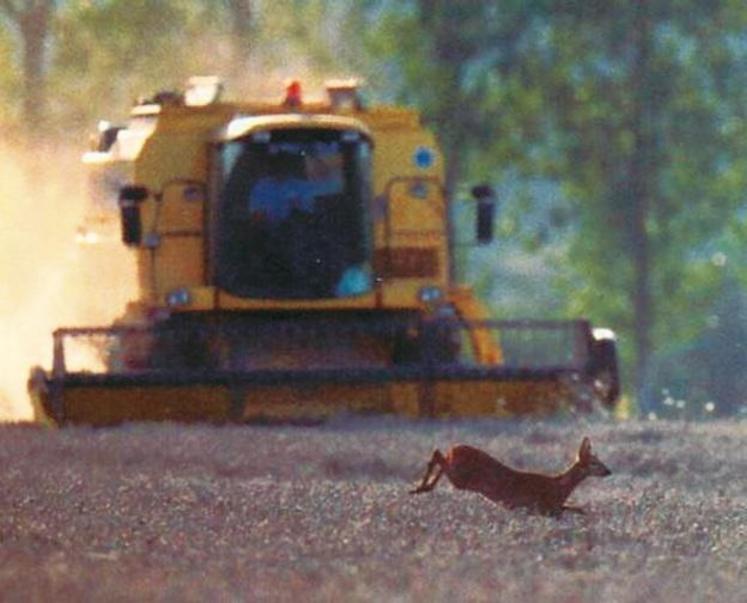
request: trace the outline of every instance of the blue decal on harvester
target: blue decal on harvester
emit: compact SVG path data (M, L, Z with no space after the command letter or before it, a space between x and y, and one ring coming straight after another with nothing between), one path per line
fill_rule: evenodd
M429 168L435 163L435 153L433 149L421 146L416 149L413 158L415 165L423 170Z

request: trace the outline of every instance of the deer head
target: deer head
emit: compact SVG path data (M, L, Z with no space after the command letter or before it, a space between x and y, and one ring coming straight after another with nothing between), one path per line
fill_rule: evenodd
M611 472L607 466L603 463L592 453L590 439L584 436L578 452L578 459L577 464L582 468L586 474L592 476L603 477L611 475Z

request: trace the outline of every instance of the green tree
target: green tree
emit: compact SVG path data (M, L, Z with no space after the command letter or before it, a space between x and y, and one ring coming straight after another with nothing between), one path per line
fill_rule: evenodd
M55 91L55 101L51 108L56 123L67 131L90 127L91 120L98 116L125 111L137 94L148 94L158 90L180 87L188 74L185 63L190 54L187 41L192 13L182 2L153 0L102 0L98 2L69 2L59 17L56 39L52 78Z
M708 245L727 226L741 202L744 169L745 47L747 8L728 0L705 3L683 0L504 3L473 2L468 4L424 0L396 4L380 2L386 9L375 38L382 57L397 64L390 82L399 84L403 97L420 105L439 130L451 162L450 182L491 173L495 182L512 173L527 181L538 177L557 184L569 211L563 219L573 223L568 260L574 270L563 286L569 314L581 314L618 329L623 334L625 357L633 362L636 390L640 390L653 350L670 339L691 337L703 328L714 278Z
M22 90L22 118L27 132L32 135L36 135L41 131L46 113L46 71L47 63L45 50L51 35L52 22L57 4L55 0L30 0L24 1L0 0L0 15L17 35L19 42L18 62L21 74Z
M544 3L509 2L500 4L484 0L458 4L447 0L413 0L409 2L381 2L367 9L376 13L378 25L367 39L368 49L372 56L382 57L382 63L375 70L386 75L383 86L396 86L400 92L394 97L398 101L419 106L423 110L425 118L436 127L448 159L447 189L452 191L461 177L470 170L469 166L501 132L506 123L501 116L506 108L485 99L496 100L490 89L498 79L509 77L519 65L514 60L526 28Z
M569 197L576 199L580 229L571 249L571 260L580 271L573 285L576 309L603 317L632 335L636 390L641 389L653 348L692 329L693 319L703 325L704 315L692 304L709 292L698 287L710 258L698 252L728 224L739 204L744 183L744 134L741 124L746 98L743 40L747 16L744 7L727 1L707 3L639 0L592 5L579 2L548 15L546 42L536 37L532 55L546 57L531 75L533 85L542 89L549 119L548 129L557 143L549 148L542 168L565 184Z

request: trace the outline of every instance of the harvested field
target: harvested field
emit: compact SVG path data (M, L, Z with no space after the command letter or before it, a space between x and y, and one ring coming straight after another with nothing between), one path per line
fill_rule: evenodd
M487 421L423 422L350 419L318 427L236 427L135 425L103 430L77 428L56 431L20 426L0 426L0 591L3 601L535 601L544 602L747 601L747 422L678 423L662 422L528 423ZM477 495L454 490L445 480L433 493L409 497L407 490L421 475L432 449L458 441L473 443L517 468L557 472L570 463L584 434L591 435L596 454L614 470L611 478L587 480L571 498L589 510L586 516L568 515L559 520L503 510Z

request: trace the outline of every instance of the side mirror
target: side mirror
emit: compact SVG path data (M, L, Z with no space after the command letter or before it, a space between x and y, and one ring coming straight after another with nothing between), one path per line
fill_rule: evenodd
M491 243L494 238L494 222L496 207L495 193L491 186L486 184L483 184L473 187L472 194L477 203L476 224L476 237L478 244L482 245Z
M125 245L131 246L135 246L139 245L142 239L142 228L140 208L141 203L148 197L149 193L147 187L136 185L128 185L120 188L119 199L119 205L121 214L122 236L122 240Z

